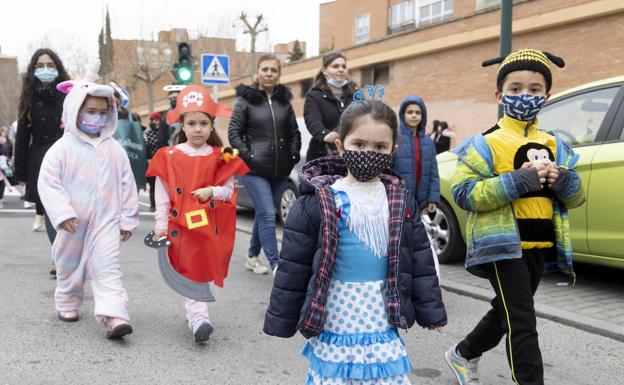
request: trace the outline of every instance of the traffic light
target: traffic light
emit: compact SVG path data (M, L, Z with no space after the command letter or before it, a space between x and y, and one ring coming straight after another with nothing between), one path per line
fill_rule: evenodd
M178 62L174 64L174 75L178 81L182 84L188 84L192 82L193 74L193 70L191 54L191 48L189 44L184 42L178 44Z

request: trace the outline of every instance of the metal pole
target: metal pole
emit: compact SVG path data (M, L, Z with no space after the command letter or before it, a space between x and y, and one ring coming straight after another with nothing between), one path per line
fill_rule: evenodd
M218 102L218 85L214 84L216 85L212 85L212 99L216 102Z
M512 43L512 5L513 0L502 0L501 5L501 13L500 36L500 40L499 44L500 48L500 56L503 57L508 55L511 53ZM504 113L502 105L499 105L498 114L501 119Z

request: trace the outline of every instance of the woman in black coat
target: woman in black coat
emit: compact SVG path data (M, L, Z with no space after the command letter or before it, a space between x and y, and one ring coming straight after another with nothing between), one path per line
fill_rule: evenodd
M307 129L312 136L306 156L306 162L335 153L335 140L339 137L335 130L338 126L342 112L352 102L352 96L356 89L355 83L348 80L348 73L346 57L340 52L333 52L324 56L322 60L322 68L316 76L314 84L306 96L304 107L304 117Z
M251 86L239 85L236 89L238 98L234 107L228 130L229 143L239 151L240 156L250 168L250 173L240 178L252 200L255 208L255 218L248 256L245 267L257 274L264 274L268 272L268 268L260 263L258 256L262 247L273 271L277 267L278 251L275 226L276 213L275 209L287 184L289 175L300 158L301 139L294 111L290 102L292 95L289 89L278 83L282 64L276 56L269 54L260 56L257 65L257 80Z
M57 84L69 79L62 63L56 53L49 49L43 48L36 51L32 57L23 80L22 92L20 98L18 121L15 144L15 177L18 182L26 185L25 200L36 204L36 215L33 231L41 231L43 227L45 212L37 190L37 182L41 165L45 154L55 141L63 136L63 130L61 119L65 95L56 89ZM56 232L46 218L45 224L49 239L52 243Z

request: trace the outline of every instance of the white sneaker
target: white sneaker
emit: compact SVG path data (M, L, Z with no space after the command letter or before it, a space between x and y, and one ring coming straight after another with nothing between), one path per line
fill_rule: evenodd
M33 207L33 204L31 202L25 201L24 201L23 205L24 209L29 209Z
M44 223L44 217L41 215L36 215L35 218L33 225L33 231L38 232L39 232L43 231Z
M258 257L248 257L244 265L247 270L251 270L252 271L256 274L267 274L269 270L267 266L262 263Z

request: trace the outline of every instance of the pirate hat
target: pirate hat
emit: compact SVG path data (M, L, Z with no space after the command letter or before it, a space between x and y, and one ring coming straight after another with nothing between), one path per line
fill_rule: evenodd
M184 88L177 97L176 108L167 113L167 124L170 125L180 121L181 115L190 112L203 112L213 117L222 117L229 118L232 113L231 107L213 101L207 89L198 85L189 85Z

